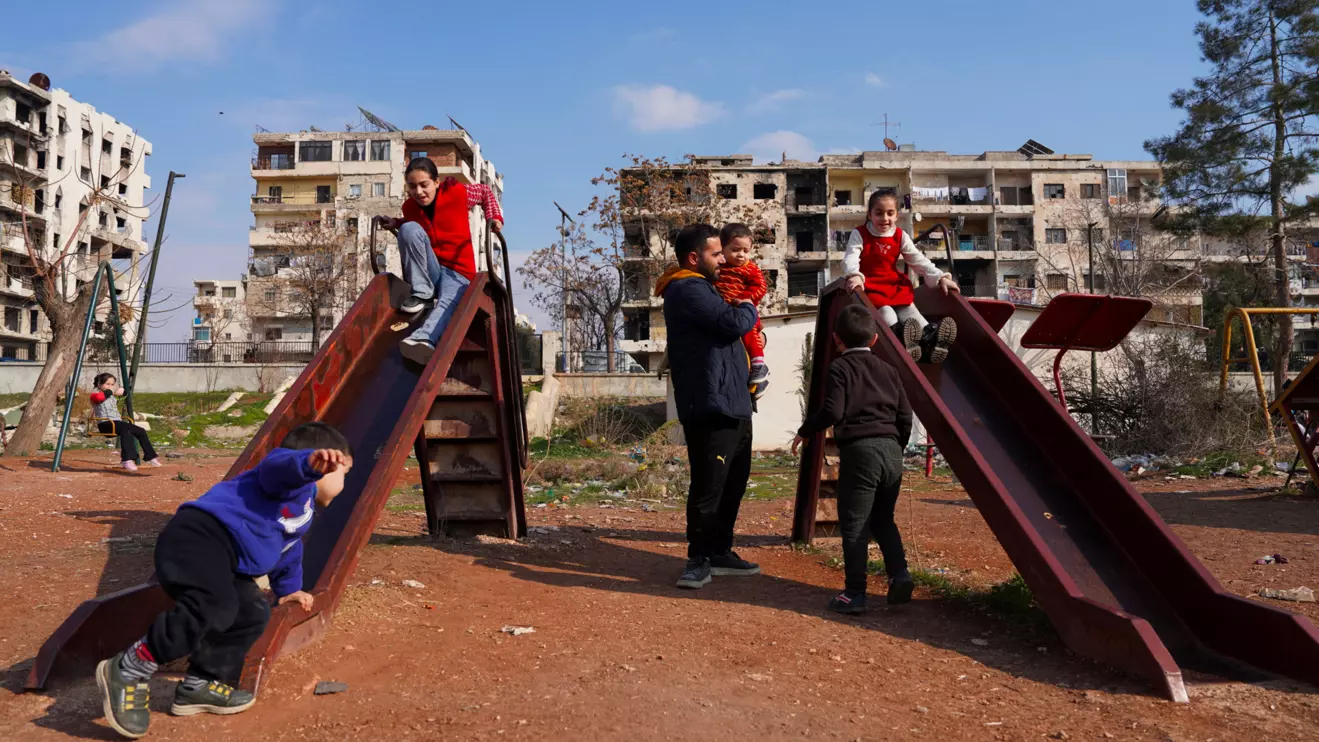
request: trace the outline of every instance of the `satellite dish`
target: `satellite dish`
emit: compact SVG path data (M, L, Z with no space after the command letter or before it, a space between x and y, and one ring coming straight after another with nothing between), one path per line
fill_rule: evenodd
M46 91L50 91L51 82L48 76L43 73L38 72L31 75L28 82L33 86Z
M884 145L888 151L896 151L898 148L897 144L890 138L885 137L883 140Z

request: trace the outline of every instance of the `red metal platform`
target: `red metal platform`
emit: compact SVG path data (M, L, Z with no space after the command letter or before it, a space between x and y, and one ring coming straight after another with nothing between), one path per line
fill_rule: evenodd
M1022 336L1020 344L1023 348L1059 350L1053 365L1053 374L1058 402L1066 409L1066 402L1060 371L1063 357L1070 350L1103 352L1113 349L1142 321L1153 305L1150 299L1118 296L1066 293L1054 297L1036 320Z

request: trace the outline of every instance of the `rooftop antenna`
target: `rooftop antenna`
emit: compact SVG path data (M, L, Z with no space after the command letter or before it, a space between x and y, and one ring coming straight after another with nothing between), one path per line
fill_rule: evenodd
M890 127L895 128L900 128L901 124L898 122L893 122L889 120L887 113L884 113L884 122L871 124L873 126L883 126L885 130L884 133L887 147L887 141L889 138L889 131ZM889 149L897 149L893 147Z
M257 132L262 133L270 133L270 130L258 124L255 124L255 128Z
M391 132L401 132L400 128L382 119L363 108L358 105L358 108L362 115L369 123L380 131Z
M452 123L455 128L462 131L467 132L465 128L450 116L448 116L449 121Z

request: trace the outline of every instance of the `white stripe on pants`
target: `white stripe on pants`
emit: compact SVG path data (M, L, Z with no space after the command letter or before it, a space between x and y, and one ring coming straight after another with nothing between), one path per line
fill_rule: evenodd
M917 320L923 328L929 324L923 316L913 304L902 306L882 306L878 307L883 322L886 327L891 327L896 324L901 320L904 321L909 318Z

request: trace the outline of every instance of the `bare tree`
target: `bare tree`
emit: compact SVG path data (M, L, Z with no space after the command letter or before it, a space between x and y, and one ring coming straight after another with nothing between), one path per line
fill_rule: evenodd
M343 308L345 301L354 296L353 287L356 280L357 262L350 252L351 235L345 231L319 221L290 225L283 233L282 245L272 254L256 258L257 261L270 261L269 270L273 275L249 279L248 300L265 315L307 320L311 324L313 346L319 347L322 335L329 328L324 320Z
M36 151L30 132L22 151L9 139L9 146L0 146L0 197L22 206L20 220L4 226L6 239L17 235L23 244L25 261L6 264L6 271L31 281L34 299L48 320L52 338L44 365L28 401L24 415L7 448L9 455L31 455L36 452L76 360L83 320L94 299L92 292L93 282L81 280L77 274L95 263L89 255L79 255L76 249L94 226L91 220L108 208L144 217L150 212L147 206L133 206L118 197L118 187L142 167L143 154L118 159L118 169L112 173L102 172L101 159L77 147L72 148L75 158L70 172L77 172L92 190L77 207L80 213L74 229L63 237L63 244L47 243L46 232L36 217L38 198L59 188L59 180L46 182L44 188L37 188L44 179L30 175L31 163L18 161ZM93 132L94 140L104 132Z

